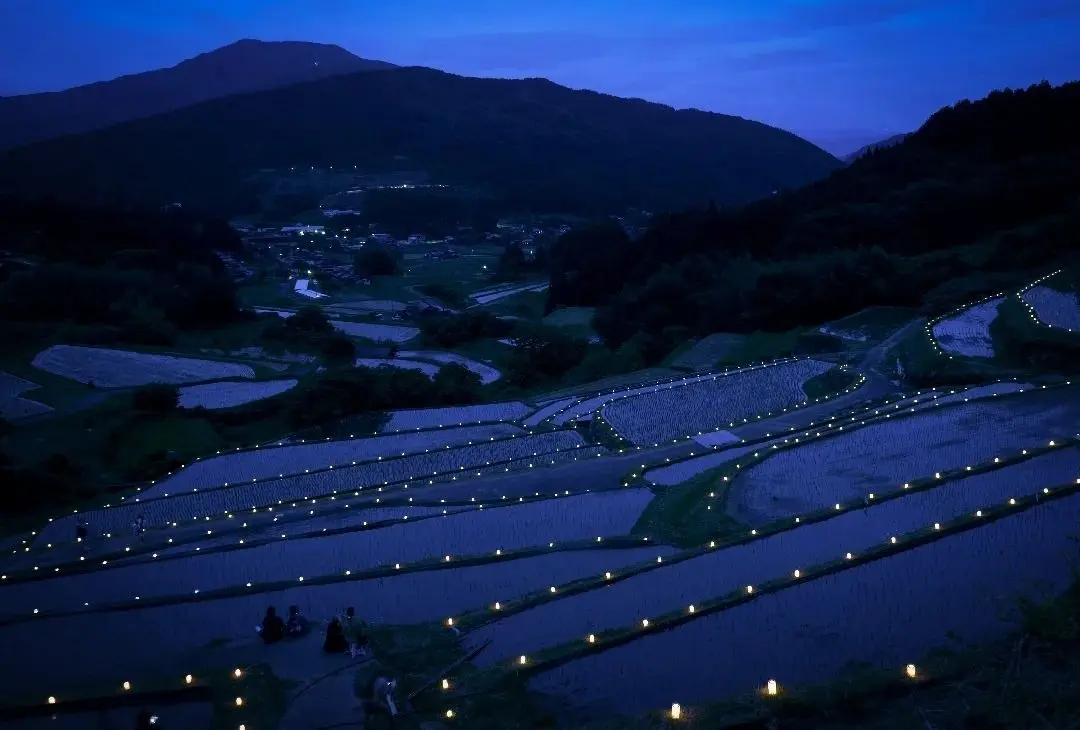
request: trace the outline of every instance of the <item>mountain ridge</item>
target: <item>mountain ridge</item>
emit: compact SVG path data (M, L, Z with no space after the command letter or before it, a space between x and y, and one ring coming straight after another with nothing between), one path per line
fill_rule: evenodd
M100 81L59 91L0 97L0 151L66 135L83 133L171 111L207 101L236 94L269 89L341 74L396 68L393 64L361 58L338 46L300 41L265 41L244 39L192 57L171 66Z
M280 88L233 95L81 135L46 141L0 154L0 187L12 193L73 195L79 199L107 199L160 205L174 200L203 207L254 194L242 181L260 169L299 166L356 166L363 172L389 172L402 168L423 169L440 182L483 187L510 198L557 208L581 200L605 209L632 205L671 206L712 198L721 204L737 204L818 179L842 165L835 157L791 133L755 121L563 87L548 80L471 78L420 67L394 67L303 82Z

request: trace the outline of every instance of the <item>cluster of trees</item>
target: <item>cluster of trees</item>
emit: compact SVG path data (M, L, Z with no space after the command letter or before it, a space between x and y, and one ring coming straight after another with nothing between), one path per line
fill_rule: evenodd
M115 210L90 208L51 201L25 201L0 197L0 235L7 265L0 266L0 321L9 340L33 340L62 328L67 339L92 343L129 342L168 345L181 331L220 327L239 317L234 285L215 251L242 252L240 237L225 222L200 220L177 210Z
M375 276L392 276L400 273L399 264L399 258L393 250L376 243L368 243L354 256L353 265L354 272L357 276L368 278Z
M465 343L490 338L496 339L506 337L514 331L515 327L513 321L501 319L490 312L478 310L459 313L428 310L421 315L418 323L424 343L429 347L452 348Z
M313 305L302 306L292 317L283 319L276 316L266 317L268 323L261 332L261 337L269 341L307 351L315 350L320 353L325 364L332 367L344 367L353 365L357 356L356 346L352 340L336 331L321 308Z
M657 217L642 238L631 241L614 226L604 225L565 234L553 248L548 310L560 305L599 306L593 326L609 345L618 346L640 333L667 339L674 331L696 336L715 331L783 330L824 321L872 305L925 306L939 310L1023 279L1073 254L1080 227L1080 82L1055 88L1045 83L1022 91L996 92L980 102L963 102L934 114L921 129L893 147L875 150L825 180L739 208L717 207Z

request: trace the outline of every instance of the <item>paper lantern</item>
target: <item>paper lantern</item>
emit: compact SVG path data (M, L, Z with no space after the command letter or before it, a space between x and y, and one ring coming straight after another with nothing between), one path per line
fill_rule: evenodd
M234 677L238 679L242 677L242 671L240 668L236 668L233 673Z
M593 634L589 634L587 640L590 643L595 643L595 635Z
M688 612L693 615L696 611L695 607L692 603L688 608Z
M496 602L494 605L494 610L498 611L501 610L501 606L500 602Z
M454 624L453 618L448 618L447 621L447 625L451 628Z
M455 716L455 714L453 710L447 710L445 714L446 718L451 719Z
M776 680L770 679L768 681L766 690L768 695L772 696L776 696L778 693L778 686Z
M649 626L649 622L648 619L643 619L642 622L642 626L643 628L647 628Z
M125 691L129 691L131 689L131 685L129 681L125 681L122 686Z
M238 708L239 707L243 705L243 699L240 697L236 697L235 700L235 704Z
M48 696L48 704L56 704L56 699L54 696L50 696L49 698Z
M189 674L185 676L185 683L190 685L193 681L193 676Z
M441 682L442 689L445 690L449 689L450 686L448 680L444 678Z
M915 664L908 664L905 669L906 675L910 678L916 678L917 674L917 670Z
M519 664L524 666L527 662L527 658L524 654L519 657Z
M679 720L681 717L681 707L677 702L671 705L670 715L671 719L675 720Z

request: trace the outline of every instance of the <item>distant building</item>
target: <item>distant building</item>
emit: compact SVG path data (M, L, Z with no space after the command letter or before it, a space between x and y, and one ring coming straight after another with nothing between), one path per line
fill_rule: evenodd
M298 279L295 285L294 292L301 296L312 299L317 299L326 297L327 295L309 288L310 283L310 279Z
M302 235L306 233L319 234L325 234L324 226L308 225L297 225L295 226L288 226L281 228L281 233L298 233Z

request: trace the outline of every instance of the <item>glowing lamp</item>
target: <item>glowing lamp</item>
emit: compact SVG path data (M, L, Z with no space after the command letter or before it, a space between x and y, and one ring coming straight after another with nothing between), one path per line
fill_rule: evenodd
M915 664L908 664L905 669L905 672L908 677L914 679L917 675L917 670Z
M131 685L129 681L125 681L122 686L125 691L129 691L131 689Z
M447 621L447 626L452 627L453 627L454 623L453 618L448 618Z
M235 700L235 704L238 708L239 707L243 705L243 699L240 697L236 697Z
M527 662L527 658L524 654L519 657L519 664L524 666Z
M1010 505L1014 505L1016 504L1016 500L1014 498L1010 498L1009 503Z
M693 615L696 611L695 607L692 603L688 608L688 612Z
M501 606L500 602L496 602L494 605L494 610L498 611L501 610Z
M455 716L455 714L453 710L448 709L445 714L446 718L451 719Z
M936 530L940 530L941 528L940 523L935 523L934 525L934 529Z
M556 593L556 587L552 586L549 589L551 593Z
M56 704L56 698L53 696L49 696L47 702L48 700L48 704Z
M234 677L238 679L242 677L242 671L240 668L236 668L233 673Z
M448 680L444 678L441 683L442 689L446 690L449 689L449 684Z
M589 634L587 638L588 643L595 643L595 635L593 634Z
M752 594L754 590L754 589L752 585L748 585L747 584L746 589L747 594Z
M194 681L192 680L194 679L192 675L189 674L185 676L185 682L186 684L190 684Z
M649 626L649 622L648 619L643 619L642 622L642 626L643 628L647 628Z
M610 580L612 576L613 575L609 572L606 572L605 575L605 579Z
M801 575L800 571L797 569L793 572L793 576L798 579Z
M679 720L681 717L681 707L677 702L671 705L670 715L671 719L675 720Z
M776 696L778 693L778 686L776 680L770 679L767 684L766 691L769 696Z

